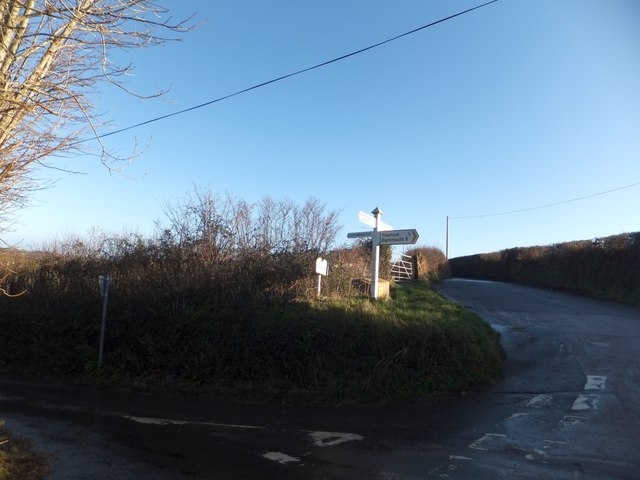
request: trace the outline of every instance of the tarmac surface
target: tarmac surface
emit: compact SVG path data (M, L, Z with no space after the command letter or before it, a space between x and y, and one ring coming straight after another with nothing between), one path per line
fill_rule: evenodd
M280 405L255 405L215 399L169 395L141 395L0 381L0 415L14 433L31 438L36 449L51 454L54 470L51 479L278 479L549 479L640 479L640 308L502 283L452 279L441 284L440 292L478 314L500 332L507 357L505 377L478 393L432 402L387 405L315 407Z

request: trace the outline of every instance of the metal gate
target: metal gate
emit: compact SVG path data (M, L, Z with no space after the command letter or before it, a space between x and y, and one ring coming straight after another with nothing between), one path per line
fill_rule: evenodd
M404 254L400 254L400 258L393 262L391 273L393 280L398 281L410 281L414 279L414 266L413 257Z

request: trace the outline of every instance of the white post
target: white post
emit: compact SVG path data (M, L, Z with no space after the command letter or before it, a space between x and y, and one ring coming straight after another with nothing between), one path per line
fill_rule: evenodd
M378 297L378 286L379 264L379 256L380 248L378 230L379 232L380 216L382 215L382 211L377 206L372 212L375 218L374 234L372 236L372 276L370 298L375 301Z
M318 274L317 285L317 296L320 296L321 292L322 275L320 274Z

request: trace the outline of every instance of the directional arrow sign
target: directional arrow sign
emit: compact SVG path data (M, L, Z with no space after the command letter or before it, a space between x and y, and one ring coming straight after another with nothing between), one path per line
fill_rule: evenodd
M372 236L374 232L372 231L366 231L364 232L351 232L347 234L347 238L359 238L370 237Z
M379 245L390 245L411 244L415 244L419 236L419 235L416 229L407 229L405 230L391 230L387 231L379 232Z

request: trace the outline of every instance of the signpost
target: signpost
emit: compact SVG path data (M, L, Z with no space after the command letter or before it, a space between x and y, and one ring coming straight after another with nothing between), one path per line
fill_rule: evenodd
M317 284L317 295L320 295L321 291L322 276L328 276L328 264L327 260L320 257L316 258L316 274L318 275Z
M373 227L373 231L359 232L351 232L347 234L347 238L362 238L371 237L372 241L372 274L370 298L374 300L378 298L379 253L380 245L396 245L415 244L419 236L416 229L393 230L391 226L381 221L380 218L382 211L377 207L372 212L373 216L369 215L364 212L359 212L359 220L364 223Z

